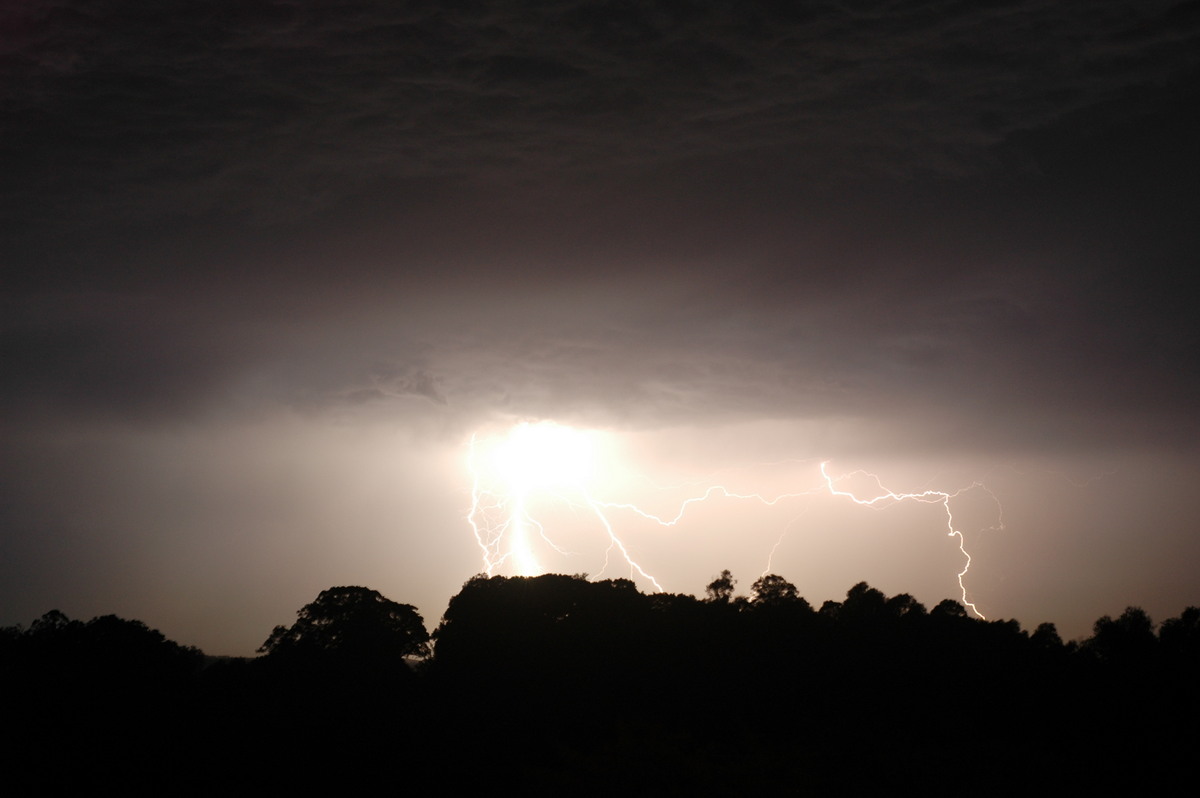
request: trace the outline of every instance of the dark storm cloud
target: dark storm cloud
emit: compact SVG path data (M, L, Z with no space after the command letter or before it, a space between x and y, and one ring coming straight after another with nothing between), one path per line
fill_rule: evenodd
M1185 131L1169 107L1200 60L1195 6L1183 3L1003 4L782 4L770 9L711 3L406 4L402 3L31 3L2 11L0 164L9 311L3 321L4 405L11 410L164 419L265 401L309 409L426 401L453 408L657 418L914 414L1071 419L1083 430L1155 416L1164 429L1185 420L1195 392L1195 328L1186 275L1195 236L1167 176L1190 142L1160 147L1154 131ZM1131 220L1135 211L1173 219L1166 227Z
M995 160L992 148L1016 132L1040 129L1070 114L1154 87L1198 63L1197 16L1189 4L1104 2L1074 7L1048 1L981 7L953 2L782 4L768 11L739 4L574 2L550 4L470 3L447 8L409 3L44 3L16 3L4 11L3 80L6 198L24 213L98 213L109 219L198 213L247 214L259 220L294 218L390 181L436 176L543 180L567 172L595 173L717 157L747 166L782 165L807 175L975 173Z
M229 368L227 352L221 352L220 331L196 329L151 298L116 294L92 293L6 297L4 318L0 325L0 350L5 367L2 378L4 414L60 415L114 415L144 419L195 411L207 397L195 394L200 385Z

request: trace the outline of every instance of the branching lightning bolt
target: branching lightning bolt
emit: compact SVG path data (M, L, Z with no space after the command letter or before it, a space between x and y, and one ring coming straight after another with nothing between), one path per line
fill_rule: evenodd
M942 506L948 536L955 539L964 562L956 577L963 605L979 618L986 617L969 598L965 580L972 563L963 532L955 526L952 500L972 490L983 490L997 504L997 523L991 529L1003 529L1003 509L996 495L980 481L954 491L929 489L912 492L898 492L884 487L876 475L860 469L834 478L828 471L829 461L821 462L819 487L770 495L734 491L722 485L710 485L680 502L674 513L653 513L631 502L604 500L593 496L585 478L561 477L560 471L569 471L573 463L555 461L565 453L551 450L547 461L508 466L518 474L506 478L480 466L479 440L472 435L467 460L472 483L471 504L467 519L481 552L484 570L489 576L505 567L527 576L543 572L530 545L534 536L559 555L569 556L572 552L558 540L559 530L551 531L530 512L534 497L556 502L578 514L583 513L595 518L606 542L603 566L595 576L603 576L615 554L628 568L631 579L638 574L660 592L665 588L635 558L610 515L632 515L664 528L678 527L697 505L720 499L756 502L771 508L787 500L820 494L876 509L905 501ZM547 436L553 443L558 435L569 444L576 431L545 423L538 425L523 424L513 429L511 441L522 435L531 436L534 449L545 446L537 436ZM863 476L876 485L870 496L839 487L845 480ZM803 511L789 519L767 557L767 574L774 554ZM509 445L502 439L488 438L490 447ZM534 451L533 458L543 457L547 453Z
M592 497L581 479L565 487L570 489L546 490L542 484L529 484L523 479L512 480L506 488L495 486L496 479L484 485L482 470L478 467L477 438L472 436L469 449L468 467L472 475L472 503L467 518L482 553L484 570L489 576L511 559L519 572L528 576L541 570L527 542L529 528L535 528L540 538L557 553L564 555L570 553L550 535L542 524L528 512L529 499L534 491L554 497L573 509L585 508L596 516L608 539L604 565L597 576L604 574L613 552L617 552L629 567L631 576L636 573L651 583L657 591L663 591L662 585L636 561L604 512L605 504ZM553 469L559 464L551 462L537 466ZM516 429L530 429L529 424ZM542 429L560 429L555 426Z
M956 574L963 605L981 619L986 618L969 599L964 580L970 568L972 559L965 546L965 539L962 532L955 528L953 513L950 503L952 499L972 489L981 489L988 493L996 502L1001 515L995 528L1003 528L1002 508L995 494L980 482L974 482L969 486L951 493L934 490L927 490L915 493L897 493L883 486L876 475L859 470L834 480L827 471L828 461L823 461L820 466L821 473L830 494L849 499L858 505L876 507L883 503L911 500L922 503L940 504L945 513L948 536L957 538L958 547L965 560L962 570ZM856 475L867 476L875 482L880 492L873 497L863 498L837 487L837 481Z

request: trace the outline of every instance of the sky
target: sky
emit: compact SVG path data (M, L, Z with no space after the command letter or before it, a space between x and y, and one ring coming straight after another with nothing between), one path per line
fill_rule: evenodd
M26 623L53 608L83 619L114 612L209 653L247 655L324 587L360 583L419 609L432 629L452 595L474 574L548 570L635 579L641 588L698 594L725 567L745 590L764 571L783 574L816 606L864 580L887 593L971 601L985 617L1054 622L1066 639L1087 636L1094 620L1136 604L1160 621L1200 602L1195 486L1200 478L1198 248L1200 5L1187 2L837 2L748 4L712 2L176 2L28 0L0 11L0 625ZM593 446L586 483L516 485L481 454L522 425L564 430ZM514 525L539 551L489 561L471 528L481 499L504 504L486 515L493 533L519 503L531 519ZM828 489L821 463L842 492L933 493L932 498L863 505ZM661 527L623 504L666 519L685 509L679 524ZM605 519L638 567L615 556Z

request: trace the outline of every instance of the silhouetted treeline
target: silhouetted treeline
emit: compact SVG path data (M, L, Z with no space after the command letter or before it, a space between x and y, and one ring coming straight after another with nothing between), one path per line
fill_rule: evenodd
M929 610L906 593L890 597L864 583L814 609L784 577L764 575L743 598L728 571L709 583L704 595L642 594L629 580L588 581L581 576L476 577L466 582L431 635L416 610L363 587L332 587L267 636L258 659L213 658L168 640L139 622L107 616L84 623L51 611L28 627L0 629L0 655L10 727L17 733L7 780L22 793L105 785L180 795L416 786L433 793L510 786L527 793L668 795L777 789L789 794L859 794L885 791L956 795L1057 792L1086 788L1166 790L1190 775L1200 697L1200 609L1192 607L1157 627L1138 607L1097 621L1090 639L1064 644L1051 623L1027 632L1015 621L979 621L949 598Z

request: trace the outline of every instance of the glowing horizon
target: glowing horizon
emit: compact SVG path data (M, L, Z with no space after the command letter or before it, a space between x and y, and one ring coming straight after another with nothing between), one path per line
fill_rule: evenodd
M490 576L505 569L525 577L553 571L540 557L574 558L587 546L580 534L598 539L603 546L603 557L595 578L605 576L615 558L627 566L630 579L640 577L661 593L665 589L633 553L626 531L641 521L665 531L680 526L697 505L722 500L754 503L771 509L786 501L823 495L873 509L905 502L940 505L947 535L954 539L963 563L955 575L963 605L979 618L985 617L969 596L965 579L972 563L963 532L956 524L951 501L970 491L981 490L995 503L996 517L990 529L1003 529L1002 506L994 493L978 480L955 490L927 489L901 493L885 487L876 474L859 469L835 477L829 473L829 460L819 461L819 479L810 487L771 494L763 491L735 491L723 484L690 483L688 495L672 504L673 512L651 512L630 498L604 498L601 493L614 487L628 492L628 484L612 477L615 472L633 472L631 464L597 456L604 432L580 429L549 420L517 422L504 433L470 436L466 465L471 481L471 505L466 518L481 552L483 571ZM774 556L796 518L784 524L773 545L764 551L762 576L771 571ZM856 479L865 480L865 488L853 490L838 486ZM615 522L614 517L623 514L625 523ZM690 545L685 537L679 545Z

